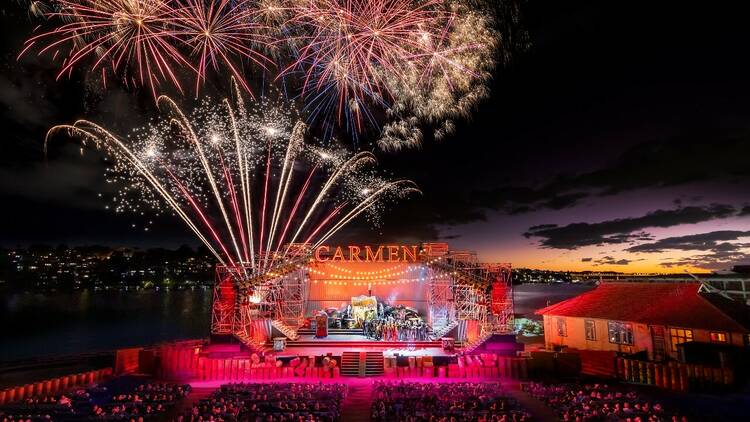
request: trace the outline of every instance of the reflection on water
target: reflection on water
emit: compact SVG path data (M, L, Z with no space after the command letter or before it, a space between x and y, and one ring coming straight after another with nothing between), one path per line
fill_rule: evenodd
M5 361L44 356L64 355L114 349L122 347L152 344L167 340L208 337L210 322L211 290L191 291L177 291L103 292L81 291L69 293L42 294L36 293L9 293L0 297L0 361ZM533 311L550 303L554 303L590 290L592 286L549 284L514 286L515 313L532 317Z
M68 293L5 293L0 300L0 361L108 350L123 347L151 344L167 340L205 337L209 334L211 299L211 290L180 291L98 292L86 290Z
M595 287L594 285L572 284L555 283L553 284L526 284L514 286L514 311L517 316L521 316L532 319L541 319L541 316L534 315L534 312L539 309L576 296L591 290Z

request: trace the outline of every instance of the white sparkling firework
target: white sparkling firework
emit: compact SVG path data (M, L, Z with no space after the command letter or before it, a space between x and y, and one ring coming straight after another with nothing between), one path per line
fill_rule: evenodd
M389 88L393 94L394 102L387 111L391 119L383 126L382 135L377 144L384 150L396 151L405 148L418 147L422 141L421 124L428 123L434 127L433 137L440 139L453 132L455 118L467 118L478 103L489 95L487 83L496 64L494 57L498 42L498 34L491 27L491 19L470 9L454 4L452 13L443 25L443 29L437 34L426 35L422 40L422 49L411 56L410 65L403 73L402 78L387 78Z
M373 168L374 156L366 152L350 155L342 151L311 146L304 141L305 125L287 104L275 104L263 97L246 108L238 93L236 102L226 99L217 105L206 101L187 116L170 97L159 97L158 104L165 117L122 138L93 122L82 120L50 129L46 141L60 133L72 136L103 151L111 164L107 172L110 180L123 188L115 199L114 210L141 213L154 206L158 212L167 211L177 215L222 264L238 268L246 278L267 272L277 264L294 257L292 245L301 243L313 248L325 242L347 224L359 216L366 215L374 222L385 203L418 191L413 182L405 180L384 180Z

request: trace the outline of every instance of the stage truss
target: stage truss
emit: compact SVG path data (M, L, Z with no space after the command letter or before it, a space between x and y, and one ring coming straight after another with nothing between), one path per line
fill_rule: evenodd
M289 260L276 258L274 262L282 262L259 274L248 277L254 270L248 266L217 266L212 315L212 334L233 335L250 346L259 346L270 338L272 326L290 338L296 338L298 330L304 322L308 294L310 254L296 252L297 258ZM429 308L428 320L431 325L434 339L446 335L463 322L479 329L470 337L485 338L490 335L513 332L513 306L511 276L511 264L495 264L479 263L475 253L462 251L450 251L445 243L422 244L419 259L429 280L428 304ZM475 340L467 338L457 338L462 341Z
M448 330L444 327L453 327L457 321L475 321L480 329L479 336L483 336L513 332L514 328L512 285L512 266L508 263L479 263L475 253L466 251L449 251L446 244L424 244L423 248L426 264L436 273L445 275L448 281L443 278L434 278L430 288L430 305L441 311L439 315L451 315L453 319L438 319L433 322L433 331L438 334Z

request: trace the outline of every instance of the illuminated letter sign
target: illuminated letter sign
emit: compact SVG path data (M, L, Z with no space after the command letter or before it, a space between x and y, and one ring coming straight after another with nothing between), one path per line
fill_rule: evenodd
M382 262L383 260L383 246L379 246L376 253L374 255L370 246L366 246L365 248L366 254L365 261L372 262Z
M416 262L417 258L417 246L402 246L403 256L403 260L409 262Z
M345 261L344 256L342 248L340 247L341 246L337 247L333 256L331 260L334 261Z
M328 258L323 259L323 257L321 257L321 252L325 251L326 253L330 250L328 246L321 246L317 248L316 249L314 255L316 261L321 262L329 261L328 260Z
M330 253L333 247L322 245L315 249L313 255L315 261L322 262L330 261L337 262L417 262L419 258L418 246L410 245L365 246L363 247L352 245L343 247L341 246L334 247L332 256Z
M389 245L388 248L388 261L391 262L396 262L400 261L399 252L399 246L393 245Z
M361 250L359 246L350 246L352 245L348 246L349 252L349 260L352 261L361 262L362 260L360 256L360 252Z

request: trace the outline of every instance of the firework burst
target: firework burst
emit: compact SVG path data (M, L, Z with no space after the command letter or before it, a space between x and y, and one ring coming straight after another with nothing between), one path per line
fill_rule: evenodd
M500 35L493 27L495 20L483 2L460 2L456 0L52 0L31 3L53 29L29 38L21 54L33 51L63 60L57 78L71 74L75 69L100 73L106 84L108 74L115 74L129 85L146 86L156 100L165 82L181 92L183 75L193 76L196 97L211 73L228 74L249 94L265 88L268 81L278 81L292 98L300 98L308 122L328 138L343 128L357 139L362 132L375 133L381 148L392 150L420 145L423 127L431 126L437 139L452 131L455 118L464 117L488 94L487 84L500 50Z
M389 181L380 177L373 168L374 158L369 152L350 156L338 150L321 149L304 142L305 124L283 104L279 107L263 97L247 110L241 100L234 102L225 99L219 106L206 101L188 117L171 98L161 96L157 101L166 117L138 130L126 138L119 137L96 124L85 120L52 128L47 140L61 133L78 137L85 144L91 144L104 151L112 163L108 171L110 179L124 187L115 200L116 211L140 211L145 205L176 214L222 264L252 272L241 276L248 277L269 271L277 261L299 252L292 245L304 244L313 247L322 244L348 223L362 214L376 219L380 208L390 200L418 191L412 182L404 180Z
M44 44L38 54L52 53L54 57L64 56L58 78L68 74L85 61L89 63L93 71L100 70L106 78L106 68L110 67L115 74L123 75L124 79L149 87L155 97L157 86L164 80L171 81L177 88L181 89L173 64L191 67L174 45L176 38L172 31L165 30L165 26L172 18L174 11L167 0L55 0L55 10L46 15L50 18L57 18L64 23L51 31L42 33L27 40L21 56L37 44ZM125 74L132 69L133 75Z
M345 120L350 127L357 131L362 129L364 114L371 103L381 105L391 97L383 80L389 77L400 77L414 50L420 48L422 37L435 31L440 15L436 0L413 1L409 0L313 0L303 3L296 9L295 24L303 29L304 46L300 49L298 58L285 72L300 71L303 76L303 94L307 97L312 116L332 114L338 122Z
M410 63L417 63L404 72L401 78L386 79L389 89L393 94L394 100L388 111L391 119L385 126L378 142L382 149L391 150L419 146L422 140L420 123L428 121L434 128L433 137L439 140L454 130L454 119L461 117L466 118L479 102L489 95L487 82L495 65L494 54L497 43L497 35L487 18L470 10L457 9L445 22L440 32L424 38L422 48L410 58Z
M257 22L257 12L247 0L234 1L230 0L177 0L173 24L179 37L190 47L197 62L195 66L197 74L196 83L196 94L206 78L207 71L210 67L218 71L220 62L224 64L236 81L250 94L251 90L234 57L244 58L265 70L272 60L260 52L272 43L270 36L261 33L263 28Z

